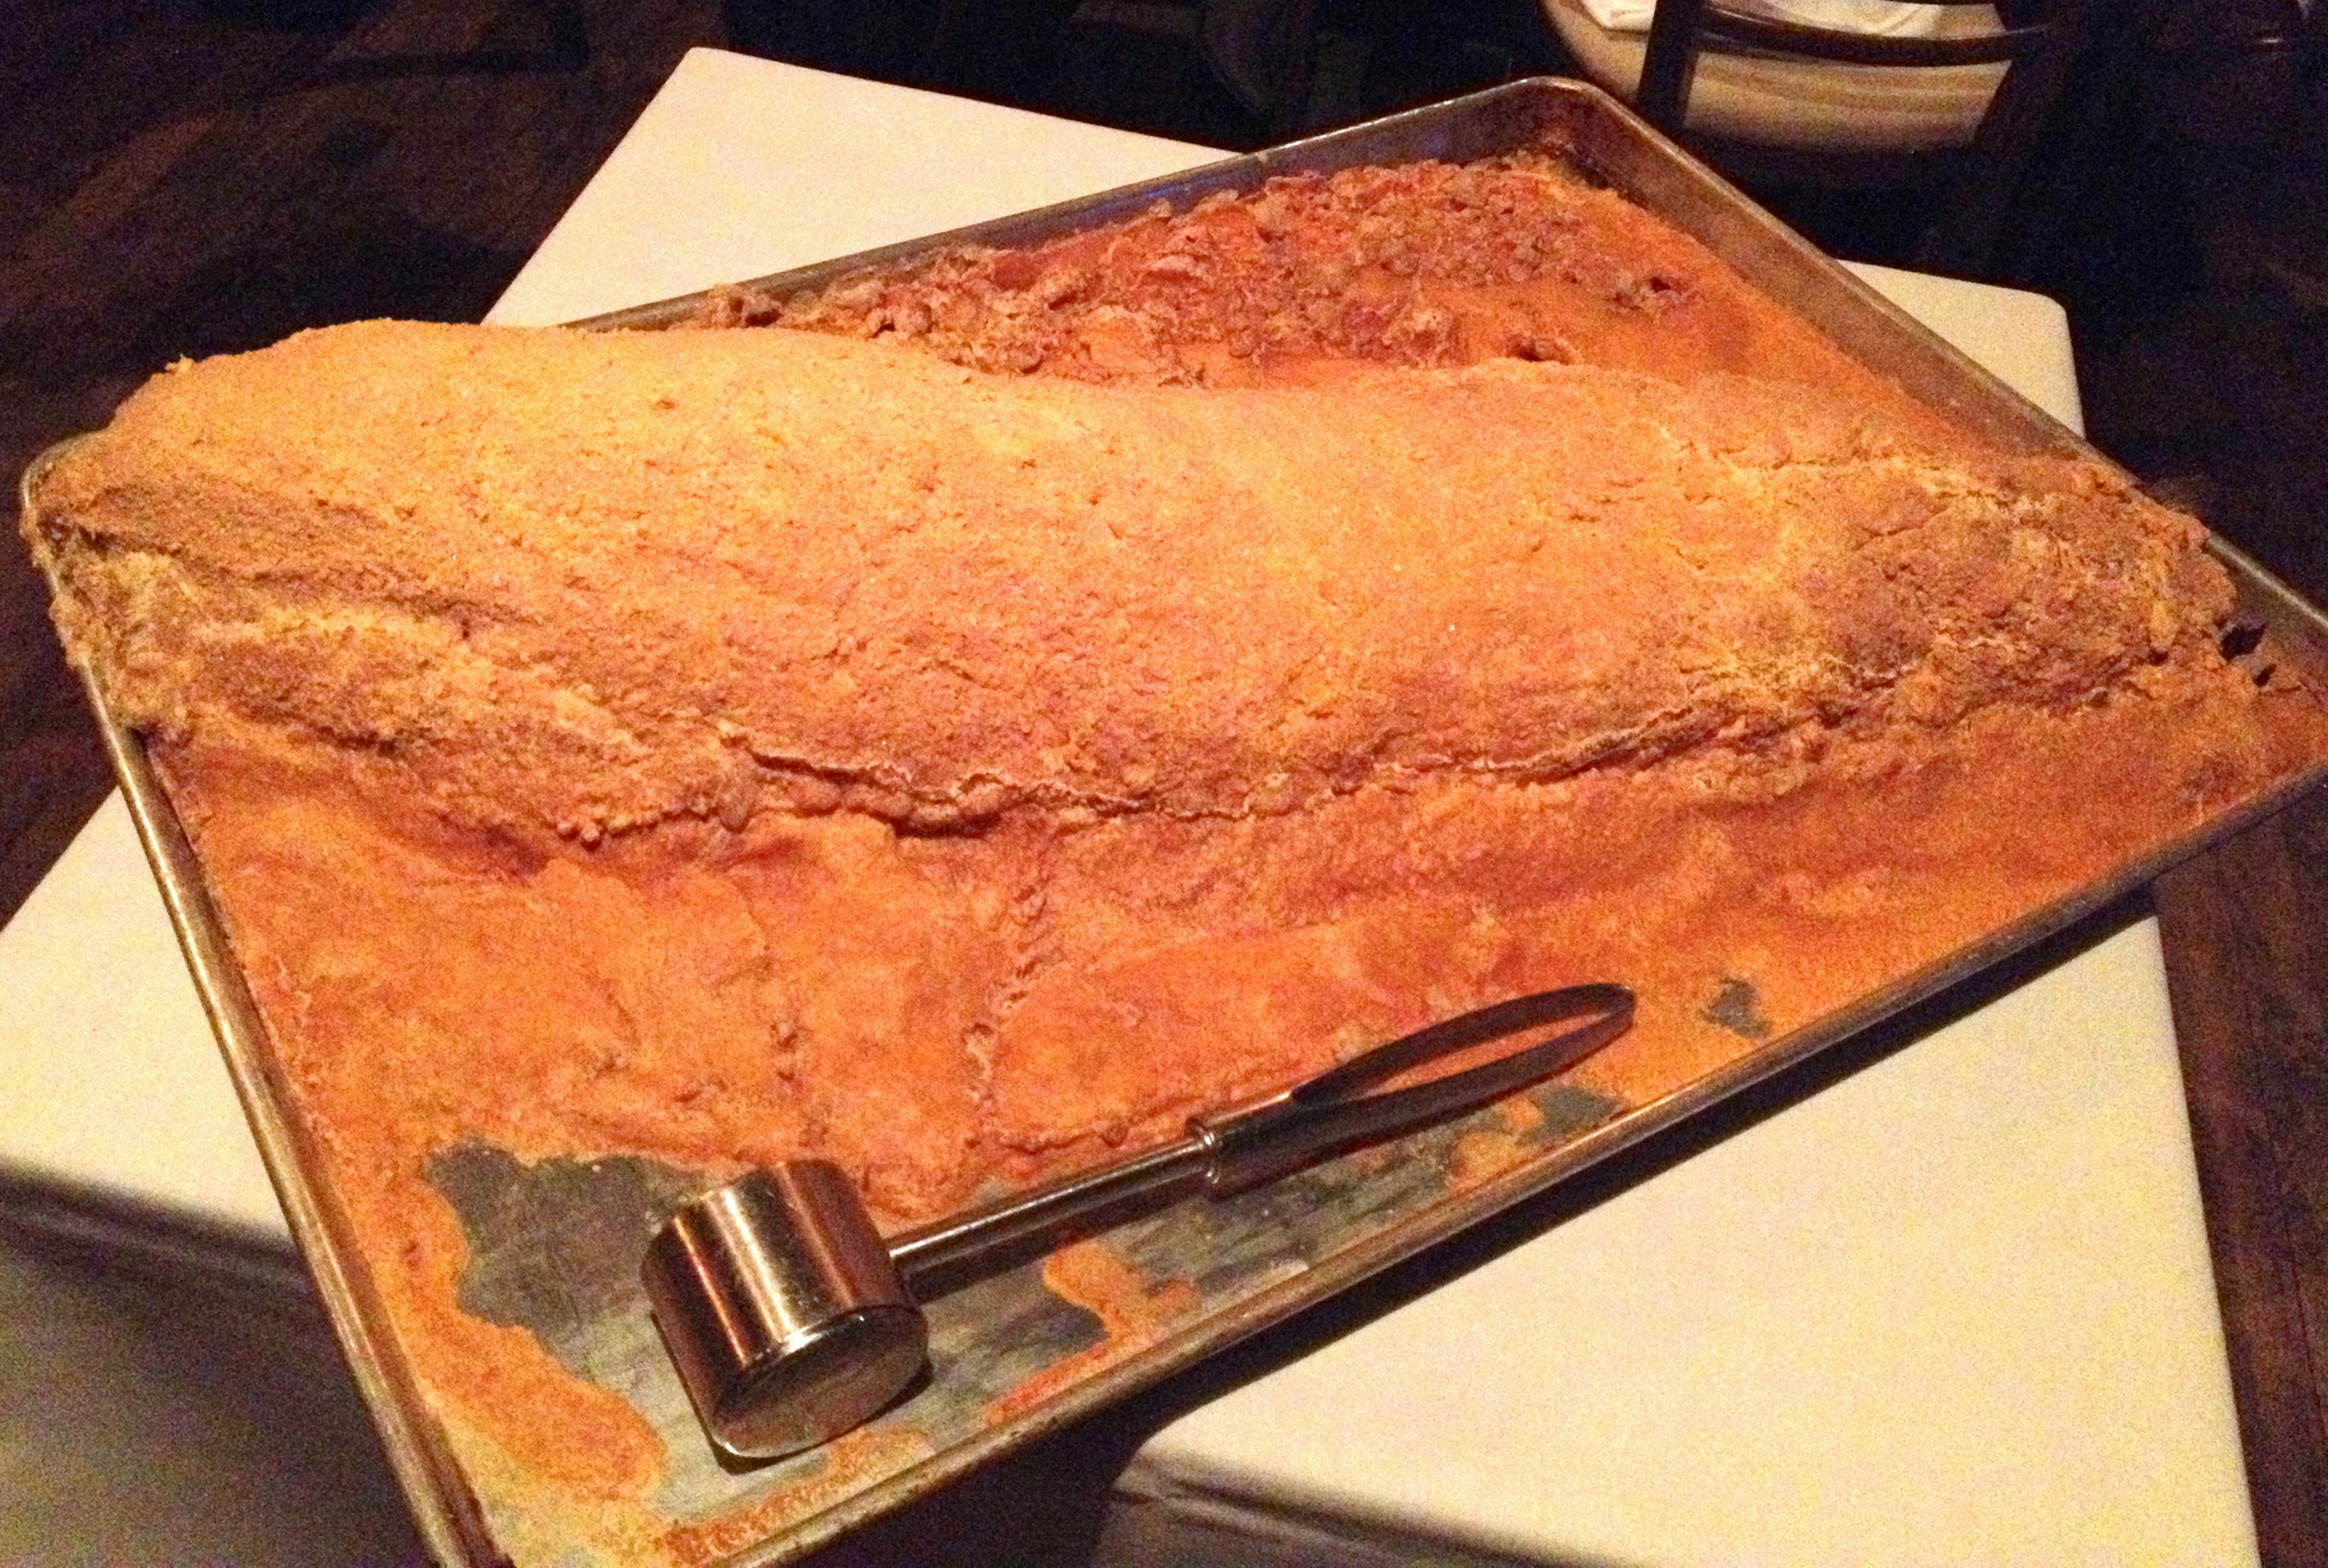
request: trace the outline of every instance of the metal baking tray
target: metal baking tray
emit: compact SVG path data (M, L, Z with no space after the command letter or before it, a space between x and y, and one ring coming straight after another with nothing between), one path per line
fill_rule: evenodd
M1193 1204L1109 1233L1108 1245L1146 1275L1194 1290L1199 1305L1165 1331L1122 1354L1045 1287L1038 1261L941 1299L930 1309L938 1375L873 1429L894 1439L738 1472L717 1467L646 1323L632 1274L648 1223L691 1189L690 1176L633 1158L552 1162L524 1169L497 1150L466 1145L438 1158L430 1176L463 1216L476 1256L501 1260L464 1281L463 1305L535 1328L562 1360L629 1398L664 1436L672 1458L656 1509L697 1530L707 1559L740 1565L779 1562L1278 1321L2042 939L2321 781L2323 766L1927 967L1646 1104L1629 1107L1558 1084L1535 1091L1526 1134L1521 1157L1481 1181L1454 1182L1450 1153L1467 1123L1416 1135L1386 1159L1346 1159L1297 1178L1297 1202L1274 1188L1213 1207ZM1179 210L1217 191L1252 189L1275 174L1432 159L1466 161L1527 146L1553 146L1596 178L1702 240L1751 280L1925 401L2006 447L2100 458L2083 442L1796 237L1606 95L1578 83L1538 78L1137 186L746 283L778 296L962 246L1018 247L1136 214L1160 200ZM420 1391L237 967L196 858L138 738L115 719L92 680L88 695L198 989L296 1237L430 1551L447 1563L501 1561L495 1504L474 1489ZM2267 628L2273 654L2328 686L2328 620L2236 549L2217 541L2249 618ZM651 330L694 319L704 294L593 318L586 326ZM532 1264L563 1295L551 1318L527 1317ZM25 474L27 516L41 475L58 448Z

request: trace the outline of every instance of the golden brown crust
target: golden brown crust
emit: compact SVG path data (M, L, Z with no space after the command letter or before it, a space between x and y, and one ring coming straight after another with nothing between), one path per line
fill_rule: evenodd
M94 651L127 717L171 735L224 713L285 737L366 750L469 826L589 837L684 815L739 823L756 808L861 810L910 830L956 829L1013 812L1230 818L1307 808L1345 791L1455 775L1534 783L1712 749L1798 766L1838 734L1942 726L1988 703L2076 704L2137 666L2210 644L2227 600L2192 526L2099 471L2052 460L1915 450L1883 423L1803 392L1720 377L1682 388L1622 372L1504 361L1455 372L1385 373L1335 389L1186 390L979 376L886 347L784 332L598 334L376 324L320 332L160 378L51 473L41 496L52 552L89 612L68 629Z

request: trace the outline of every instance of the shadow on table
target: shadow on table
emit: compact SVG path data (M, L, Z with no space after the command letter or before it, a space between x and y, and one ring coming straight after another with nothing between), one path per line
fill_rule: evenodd
M74 1207L71 1194L42 1194L11 1178L0 1189L0 1561L15 1563L103 1563L121 1568L203 1561L253 1568L420 1563L426 1561L359 1398L291 1256L251 1243L247 1256L204 1253L183 1237L117 1251L94 1230L50 1223ZM24 1199L39 1213L27 1224Z

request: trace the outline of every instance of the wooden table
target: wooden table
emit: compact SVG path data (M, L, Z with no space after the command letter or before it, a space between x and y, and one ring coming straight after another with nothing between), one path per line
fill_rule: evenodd
M396 0L352 20L345 4L276 7L303 24L256 26L216 18L151 21L129 6L26 5L3 24L20 47L0 51L0 90L16 107L0 206L12 251L0 278L0 465L11 472L49 439L99 423L118 397L173 355L251 346L308 324L368 315L473 319L500 290L687 47L720 40L719 17L703 0L540 7ZM2258 1529L2267 1562L2328 1561L2328 794L2320 794L2164 878L2156 888ZM0 548L0 916L20 902L109 786L102 757L45 621L44 597L20 550Z

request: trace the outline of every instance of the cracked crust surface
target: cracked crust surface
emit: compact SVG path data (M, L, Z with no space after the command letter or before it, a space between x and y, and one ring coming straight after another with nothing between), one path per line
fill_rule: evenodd
M1309 808L1336 794L1455 775L1531 783L1705 750L1799 764L1841 733L1940 727L1987 703L2071 706L2135 667L2212 643L2228 592L2191 523L2079 465L1914 446L1884 422L1796 389L1715 376L1682 387L1625 372L1516 362L1380 376L1337 388L1192 389L981 376L887 346L780 331L609 334L369 323L164 375L51 473L43 502L91 645L130 722L169 736L221 713L283 737L368 750L466 826L588 839L681 816L739 823L757 808L862 811L907 831L963 831L1009 813L1229 818Z
M1946 439L1946 424L1757 291L1702 244L1611 191L1590 184L1558 154L1528 150L1460 166L1433 162L1276 176L1250 194L1217 193L1176 216L1165 209L1020 250L964 248L788 296L738 289L715 291L698 316L704 326L771 325L867 338L889 337L965 367L1102 382L1212 385L1328 385L1377 365L1443 369L1501 358L1639 371L1676 382L1725 372L1819 388L1932 439Z

